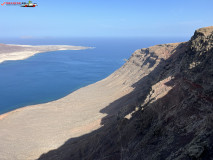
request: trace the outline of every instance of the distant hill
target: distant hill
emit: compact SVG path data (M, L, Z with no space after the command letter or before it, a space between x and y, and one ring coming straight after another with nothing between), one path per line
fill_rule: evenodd
M42 155L39 159L42 160L188 160L197 159L206 160L213 159L213 27L207 27L196 30L190 41L181 43L159 45L148 48L137 50L124 65L113 74L123 78L123 84L131 84L134 89L133 91L112 103L100 112L109 114L102 121L103 127L89 134L76 138L72 138L59 148Z

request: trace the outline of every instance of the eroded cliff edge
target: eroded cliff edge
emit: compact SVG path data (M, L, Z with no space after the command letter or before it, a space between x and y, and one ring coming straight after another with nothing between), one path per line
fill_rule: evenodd
M70 159L101 160L115 160L119 159L126 160L154 160L165 159L169 160L176 159L182 159L186 160L197 159L213 159L213 62L213 27L208 27L197 30L189 42L172 44L159 45L145 49L137 50L130 58L125 65L110 76L125 77L122 84L131 84L134 89L132 92L112 103L100 112L109 114L102 121L103 127L89 134L76 138L71 139L58 149L48 152L40 157L41 160L66 160Z

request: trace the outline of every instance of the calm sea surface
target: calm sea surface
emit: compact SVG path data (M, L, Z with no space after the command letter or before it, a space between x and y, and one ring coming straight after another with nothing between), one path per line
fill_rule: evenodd
M25 60L7 61L0 64L0 114L25 106L30 105L43 103L59 99L82 87L98 81L106 77L124 64L124 59L128 59L133 52L138 49L158 44L182 41L186 41L188 38L78 38L74 39L30 39L32 40L8 39L0 40L0 43L13 44L47 45L75 45L96 47L93 49L74 51L57 51L38 54Z

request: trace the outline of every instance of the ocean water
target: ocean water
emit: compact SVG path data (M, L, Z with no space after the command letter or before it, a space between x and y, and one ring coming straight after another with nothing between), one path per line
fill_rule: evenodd
M57 39L51 38L53 39L32 39L28 40L18 39L6 39L0 40L0 43L13 44L47 45L75 45L95 47L94 49L75 51L58 51L42 53L36 55L24 60L11 61L7 61L0 64L0 114L22 107L30 105L43 103L59 99L80 88L98 81L108 76L125 63L124 59L128 59L135 50L138 49L158 44L182 41L186 41L188 38L93 38Z

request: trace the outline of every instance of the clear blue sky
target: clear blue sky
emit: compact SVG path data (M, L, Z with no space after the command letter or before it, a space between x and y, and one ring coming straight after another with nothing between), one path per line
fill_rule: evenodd
M38 38L47 37L129 37L153 37L170 36L168 37L177 36L188 36L192 35L195 29L205 26L213 25L213 0L60 0L56 1L44 0L36 0L32 2L38 3L38 7L34 8L25 8L16 6L0 6L0 12L1 16L0 21L0 32L1 30L0 38L9 37L34 37ZM23 1L10 0L10 2L21 2ZM8 2L3 0L1 3Z

